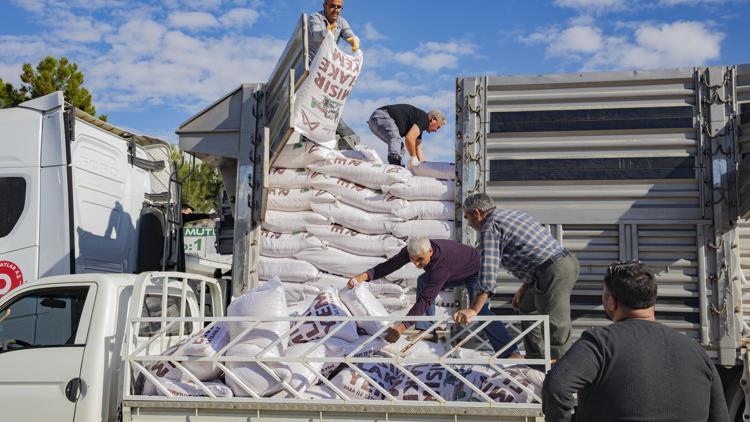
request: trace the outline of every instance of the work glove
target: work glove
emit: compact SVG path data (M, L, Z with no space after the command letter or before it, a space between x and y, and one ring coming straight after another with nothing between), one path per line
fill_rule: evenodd
M352 52L356 52L355 53L359 50L360 44L360 42L358 38L356 37L352 37L345 40L350 44L352 48Z
M331 31L335 30L336 26L336 25L334 22L333 24L329 24L327 27L328 32L329 31Z
M420 161L416 156L412 156L410 159L408 166L410 168L418 167L420 163Z

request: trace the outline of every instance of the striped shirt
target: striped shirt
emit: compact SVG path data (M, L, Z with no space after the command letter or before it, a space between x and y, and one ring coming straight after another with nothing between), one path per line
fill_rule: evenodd
M547 260L565 251L561 244L550 234L548 230L529 215L520 211L509 209L499 209L491 212L486 218L481 228L479 245L481 263L479 280L480 292L493 292L496 285L500 265L516 277L527 283L532 283L536 274L536 269Z

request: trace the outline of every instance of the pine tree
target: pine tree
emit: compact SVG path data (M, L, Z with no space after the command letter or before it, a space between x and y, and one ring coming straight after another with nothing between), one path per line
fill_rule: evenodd
M189 156L185 154L177 147L173 145L171 156L172 160L177 164L179 180L183 182L182 189L182 202L192 206L195 212L202 213L208 213L212 208L218 212L220 209L220 198L223 188L223 184L219 172L213 167L197 160L193 161Z

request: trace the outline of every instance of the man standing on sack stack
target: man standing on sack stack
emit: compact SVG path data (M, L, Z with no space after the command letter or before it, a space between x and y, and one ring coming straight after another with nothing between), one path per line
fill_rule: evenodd
M381 107L373 112L368 122L369 127L374 134L388 145L388 164L403 166L402 161L405 150L410 154L409 168L418 166L420 162L425 160L422 148L422 136L425 131L431 133L438 131L445 123L446 119L441 111L433 110L428 113L416 107L406 104L395 104Z
M509 209L496 209L494 202L488 195L481 193L467 197L463 205L464 216L470 226L478 232L481 266L479 273L479 288L471 307L455 313L454 319L457 323L466 324L478 313L494 292L499 270L501 266L523 282L521 286L512 299L512 306L522 314L549 314L551 358L560 359L570 347L572 330L570 296L579 274L579 264L575 256L568 251L552 236L548 230L529 215L520 211ZM527 358L542 358L544 354L544 340L541 327L537 327L524 337ZM524 329L532 324L523 323Z
M354 33L349 24L341 15L343 8L343 0L325 0L323 4L323 10L310 15L308 19L308 39L309 43L308 50L308 64L311 63L318 51L328 31L332 32L336 43L343 39L350 44L353 52L358 52L360 40ZM359 144L359 136L340 118L336 133L339 138L353 147Z

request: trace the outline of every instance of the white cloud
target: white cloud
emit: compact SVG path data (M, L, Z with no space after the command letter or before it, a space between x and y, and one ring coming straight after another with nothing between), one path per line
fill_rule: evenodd
M627 68L648 68L693 66L704 65L720 57L721 49L721 43L724 37L723 33L710 30L703 22L688 22L682 21L669 24L662 24L657 26L650 24L644 24L635 31L635 39L631 41L616 37L610 38L605 46L589 60L587 67L602 68L622 67Z
M562 56L570 54L585 53L593 53L601 49L603 45L603 39L600 29L592 26L572 26L560 32L550 44L548 48L548 53L555 56Z
M235 8L226 13L219 18L220 22L225 26L230 27L238 27L242 28L246 27L248 28L253 26L257 21L260 15L256 10L247 8Z
M373 72L365 69L356 84L356 92L361 92L385 94L396 93L402 93L423 92L428 88L424 85L416 84L413 82L407 82L401 81L398 77L393 79L384 79L377 75Z
M4 83L10 83L17 87L18 87L21 82L20 77L22 70L22 63L18 63L8 64L4 64L0 63L0 79L2 79Z
M709 27L704 22L686 21L680 21L671 23L640 23L633 25L619 25L620 33L607 35L597 26L573 26L563 29L553 28L543 29L529 35L519 37L520 42L526 44L542 44L547 46L546 53L549 57L565 59L569 62L580 63L583 70L647 68L693 66L704 65L719 58L724 34Z
M458 67L459 60L464 56L475 56L477 48L475 44L467 42L449 42L445 43L435 42L427 42L421 44L417 49L399 52L395 52L389 49L382 48L375 48L368 51L368 65L378 67L393 62L419 70L433 73L446 69L454 69Z
M367 22L363 28L362 32L364 39L371 41L379 41L387 38L377 30L371 22Z
M198 30L215 27L219 25L218 21L212 14L204 12L183 12L172 12L167 19L168 24L172 27L190 30Z

